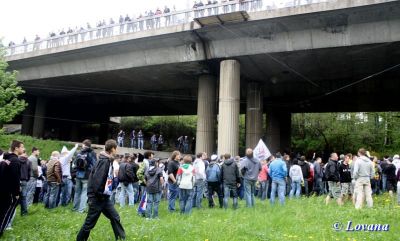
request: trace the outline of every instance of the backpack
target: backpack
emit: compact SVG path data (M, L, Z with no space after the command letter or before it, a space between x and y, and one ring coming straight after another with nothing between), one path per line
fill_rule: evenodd
M148 193L151 194L159 193L161 190L160 180L159 176L160 172L158 168L154 167L154 168L148 170L145 175L146 181L146 188Z
M87 169L88 169L88 163L87 158L88 154L86 153L78 153L75 159L74 163L75 171L76 171L75 176L77 178L85 178Z
M208 166L206 172L207 180L210 182L219 182L221 177L220 172L220 168L218 164L215 163Z

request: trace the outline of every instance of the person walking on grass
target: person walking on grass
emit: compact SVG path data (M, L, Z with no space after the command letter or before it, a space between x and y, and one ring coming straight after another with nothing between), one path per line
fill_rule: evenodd
M287 167L286 163L282 160L282 157L280 153L277 153L274 158L271 159L272 161L269 168L269 174L272 180L271 195L270 201L272 205L273 203L274 205L276 194L277 191L278 193L280 203L282 206L285 202L285 194L286 182L285 178L287 177Z
M338 166L338 157L337 153L332 153L328 162L325 168L325 177L328 182L329 192L325 200L325 204L329 204L331 198L333 198L337 200L338 205L340 205L341 204L340 197L341 196L340 191L340 178Z
M260 172L262 168L259 160L253 156L253 151L250 147L246 151L246 155L242 163L241 170L242 176L243 174L244 184L244 189L245 193L246 205L248 207L254 207L255 203L254 194L255 196L255 185L258 179L259 172Z
M301 193L301 183L304 183L304 179L302 170L300 166L298 165L298 161L299 160L295 159L291 168L290 167L289 176L291 179L291 188L289 196L292 199L295 194L296 198L299 198Z
M123 240L126 238L124 229L120 221L120 217L113 204L110 199L110 195L112 194L112 187L113 167L112 163L117 149L117 144L115 140L108 140L105 144L105 151L100 153L98 161L95 166L93 171L90 174L88 184L88 198L89 208L87 216L83 225L77 236L77 241L84 241L88 240L91 231L95 226L100 215L102 213L110 220L115 237L116 240L122 239Z
M352 196L351 183L352 179L351 178L351 171L349 163L350 159L350 154L346 154L343 161L338 167L340 179L341 195L339 199L339 204L342 205L344 204L346 198L350 198L351 194Z
M238 208L238 194L237 190L238 186L240 186L241 181L238 167L236 163L230 154L224 154L224 161L221 167L221 173L223 184L224 195L223 204L224 208L227 209L228 207L228 201L231 196L233 197L233 208L236 209Z
M163 174L163 170L159 166L159 162L157 162L154 159L149 161L149 168L145 174L146 186L147 195L146 218L151 219L158 219L158 209L161 198L162 188L164 183Z
M370 180L374 174L374 170L372 162L366 155L366 150L362 147L358 152L359 157L354 167L354 177L356 181L355 187L355 191L357 194L355 208L359 210L362 206L363 200L366 200L367 204L367 207L372 208L373 206L372 192Z
M178 170L177 175L177 179L179 184L179 188L180 208L181 214L189 214L191 213L192 205L193 193L193 189L195 181L195 170L193 167L192 162L192 158L190 155L186 155L183 159L183 163L179 169Z

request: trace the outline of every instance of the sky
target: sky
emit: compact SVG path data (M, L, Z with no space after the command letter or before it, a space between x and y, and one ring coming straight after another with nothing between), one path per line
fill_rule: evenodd
M81 26L86 27L86 23L89 22L93 28L98 21L105 19L107 23L111 17L116 21L122 13L124 17L126 14L138 16L139 14L151 9L155 11L158 6L162 9L167 5L171 10L175 4L176 10L182 10L192 5L193 0L15 0L11 1L2 1L1 5L0 22L0 38L5 46L12 40L17 44L21 43L25 36L29 42L33 40L37 34L42 38L47 37L50 31L58 31L63 28L65 29L79 27Z

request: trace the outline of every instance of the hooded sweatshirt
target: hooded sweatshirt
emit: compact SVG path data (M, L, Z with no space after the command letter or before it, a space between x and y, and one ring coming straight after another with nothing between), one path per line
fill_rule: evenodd
M300 167L301 168L304 179L308 179L309 178L310 170L310 165L304 161L300 160L299 159L298 164Z
M89 176L88 184L87 195L90 199L95 197L99 199L109 198L108 197L108 195L104 194L105 188L105 184L106 184L110 166L111 166L111 173L113 173L112 163L113 161L113 157L109 154L108 153L104 151L100 153L99 158L91 172Z
M205 165L203 160L198 158L194 160L194 164L195 174L195 179L198 180L206 180Z
M238 168L232 157L231 159L225 160L221 168L221 173L224 185L232 187L237 185L237 183L240 183L239 169Z
M291 179L291 180L299 182L302 181L304 181L303 174L302 170L300 166L295 164L296 165L294 165L290 168L289 175Z
M258 159L254 158L245 157L243 162L242 169L243 178L247 180L256 181L258 180L258 176L260 171L261 171L261 164Z
M29 180L31 176L31 163L28 159L28 158L24 156L20 156L19 158L21 166L20 173L21 171L20 180L23 181L29 181Z
M178 169L177 176L178 181L180 178L179 188L184 189L193 189L195 180L195 171L193 167L193 165L189 164L185 163L187 164L184 164Z
M70 168L71 170L70 161L75 153L77 149L77 146L76 146L68 152L62 154L59 159L61 164L62 170L62 175L67 177L70 178L71 178L71 175Z
M154 194L159 193L162 191L162 187L160 179L163 175L162 173L162 169L154 166L155 165L150 165L149 168L145 174L146 186L146 191L150 194Z
M3 196L3 195L8 197L8 195L18 196L20 193L20 162L17 155L13 153L4 153L3 159L5 160L1 162L0 181L0 195ZM7 165L6 160L9 162Z
M354 166L354 177L357 181L358 178L367 178L372 179L374 175L374 170L372 162L369 158L365 156L362 156L358 158L357 161Z

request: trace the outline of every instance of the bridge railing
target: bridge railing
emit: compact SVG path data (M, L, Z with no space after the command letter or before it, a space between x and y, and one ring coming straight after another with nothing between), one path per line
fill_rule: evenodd
M119 35L142 31L157 29L191 22L194 18L203 17L238 11L243 11L252 12L290 7L296 7L301 5L305 5L331 1L333 0L227 0L223 0L216 4L205 5L201 7L177 11L173 11L169 13L142 17L134 19L128 22L120 23L82 30L67 34L59 35L17 45L10 46L6 48L6 56L25 53L45 49L49 49L72 44L85 42L98 39L108 38Z

